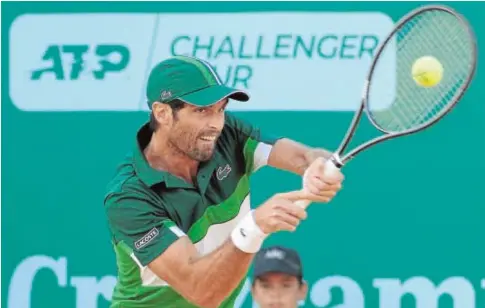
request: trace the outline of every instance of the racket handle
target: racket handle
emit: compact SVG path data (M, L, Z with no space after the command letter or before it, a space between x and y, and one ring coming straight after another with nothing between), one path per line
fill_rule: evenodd
M338 176L338 175L340 168L336 165L332 159L328 159L325 164L324 173L323 173L326 178L331 179ZM295 202L296 204L304 209L306 209L311 203L311 201L307 200L299 200Z

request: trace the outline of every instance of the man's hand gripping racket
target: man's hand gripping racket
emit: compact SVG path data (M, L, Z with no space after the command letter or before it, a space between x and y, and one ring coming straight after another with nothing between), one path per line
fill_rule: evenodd
M400 20L395 28L380 46L372 62L365 84L361 103L340 146L330 159L326 161L322 178L331 181L340 174L339 170L351 159L364 150L383 141L421 131L438 122L456 105L468 88L476 70L477 48L475 36L468 22L454 10L444 6L428 5L414 10ZM372 125L382 133L380 136L361 144L346 154L344 152L353 136L364 111ZM311 202L301 200L296 203L305 209ZM389 61L394 65L390 75ZM383 106L386 101L392 102Z

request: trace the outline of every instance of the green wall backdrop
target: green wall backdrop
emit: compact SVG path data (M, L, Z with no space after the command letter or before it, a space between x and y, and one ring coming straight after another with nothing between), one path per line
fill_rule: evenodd
M324 33L348 31L361 27L350 13L363 13L371 28L375 17L375 36L421 3L415 2L242 3L23 3L2 3L2 306L10 308L104 308L108 306L116 270L102 205L104 189L117 164L131 148L136 130L148 118L140 99L146 67L168 55L169 46L153 38L186 26L188 22L205 20L207 14L226 13L221 20L228 23L200 28L217 36L251 36L246 27L270 32L286 25L281 19L271 20L272 13L327 14L299 27L299 32ZM301 253L310 290L303 307L392 308L485 307L485 194L485 91L482 87L484 63L479 57L477 75L464 99L444 121L423 133L380 145L359 156L346 167L344 189L331 204L314 204L309 210L309 217L294 234L283 233L272 236L265 245L282 244L295 248ZM355 77L343 54L327 61L307 59L300 60L287 56L245 60L229 58L227 49L225 59L215 59L218 70L234 61L247 64L240 69L254 75L254 83L246 85L265 108L235 109L240 116L265 129L311 145L335 149L342 137L352 116L352 110L338 106L359 102L351 100L361 79ZM299 187L301 181L297 176L267 168L252 177L252 202L258 204L274 193ZM481 3L448 3L467 17L476 31L480 52L485 46L485 5ZM79 77L72 73L76 63L66 52L66 46L88 46ZM88 13L115 14L116 22L94 31L101 20ZM136 33L134 29L143 28L143 22L152 25L152 16L161 30ZM298 80L322 85L329 92L306 89ZM258 12L269 21L265 24L258 18L253 25L244 16ZM246 288L239 301L240 307L253 307ZM368 138L374 131L365 125L359 136ZM279 102L286 94L302 101ZM332 26L338 12L346 22ZM35 77L34 71L50 67L51 71ZM140 22L120 22L120 18L130 19L134 15ZM386 18L367 16L365 12L378 12ZM365 72L365 58L355 66ZM338 88L343 98L340 103L338 93L331 92L332 87ZM320 100L325 102L325 108L317 110ZM277 71L278 67L288 67L287 71ZM180 18L169 19L172 13ZM301 67L308 71L301 76ZM186 32L173 35L192 35ZM105 41L97 41L98 34Z

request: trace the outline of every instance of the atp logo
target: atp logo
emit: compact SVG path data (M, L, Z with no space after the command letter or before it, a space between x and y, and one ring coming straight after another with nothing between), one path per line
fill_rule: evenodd
M158 54L151 60L151 36L139 35L153 31L153 17L149 14L26 14L16 18L11 27L9 39L9 94L16 107L24 111L54 111L58 112L85 111L139 111L148 109L144 93L146 85L146 77L154 63L160 59Z
M49 45L42 56L42 61L48 65L46 67L33 70L31 74L31 80L35 81L40 80L49 75L53 75L57 81L74 80L78 80L82 74L89 70L89 72L95 80L104 80L109 73L120 72L126 68L130 60L130 51L125 45L98 45L94 46L86 45ZM94 61L96 68L91 68L86 65L86 58L88 57Z

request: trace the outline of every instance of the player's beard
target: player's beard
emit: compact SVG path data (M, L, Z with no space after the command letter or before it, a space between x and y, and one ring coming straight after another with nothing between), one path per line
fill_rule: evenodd
M199 132L184 130L179 129L175 127L170 135L169 140L170 145L178 152L189 157L194 160L201 162L207 161L211 159L214 153L215 143L216 145L217 138L213 141L204 141L200 137L216 133L212 132Z

